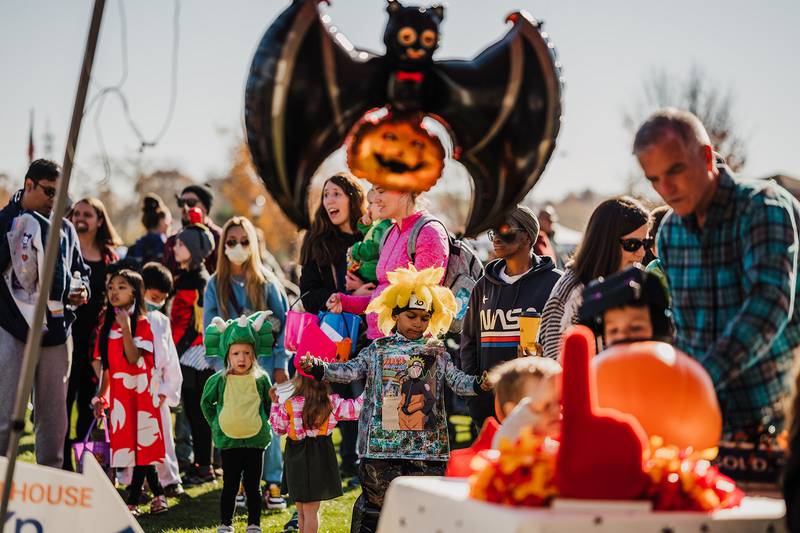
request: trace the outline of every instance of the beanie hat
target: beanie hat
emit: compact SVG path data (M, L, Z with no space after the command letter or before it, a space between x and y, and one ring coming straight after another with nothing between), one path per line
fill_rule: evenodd
M532 244L536 242L538 238L540 227L538 220L532 210L525 206L519 205L508 214L507 218L515 222L528 233Z
M215 317L206 329L204 337L204 343L207 357L219 357L226 359L230 346L239 343L252 345L256 357L263 356L271 356L274 339L271 322L267 318L272 314L271 311L260 311L248 316L243 315L236 319L225 321L219 317Z
M188 193L195 194L206 208L206 212L210 212L213 200L213 193L210 188L204 185L189 185L182 190L181 194Z
M190 224L184 227L177 233L176 238L180 240L189 251L191 255L191 262L193 266L199 265L213 252L215 244L214 237L210 231L202 222L203 218L202 213L197 207L189 209L189 216Z

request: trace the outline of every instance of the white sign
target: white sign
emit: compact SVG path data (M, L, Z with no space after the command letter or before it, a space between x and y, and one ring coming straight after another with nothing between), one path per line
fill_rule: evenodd
M18 461L16 465L12 491L10 496L9 510L4 522L3 533L88 532L107 533L139 533L143 531L133 516L129 513L126 505L92 454L88 453L84 455L84 473L80 474ZM0 494L3 489L2 482L5 478L7 459L0 456Z

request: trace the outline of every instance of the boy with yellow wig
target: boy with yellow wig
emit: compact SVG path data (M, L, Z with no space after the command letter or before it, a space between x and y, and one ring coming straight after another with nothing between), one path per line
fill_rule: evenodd
M366 378L363 407L359 421L358 453L360 457L359 476L363 491L354 507L351 532L374 532L376 528L386 489L395 477L411 475L443 475L449 455L449 449L443 388L446 383L457 395L474 396L490 388L484 376L477 377L465 374L455 367L438 336L447 331L456 311L455 298L450 290L437 284L444 274L443 268L431 268L418 271L411 265L388 274L389 287L369 305L367 312L378 312L378 325L387 337L377 339L348 363L326 363L310 356L302 357L301 363L305 371L320 379L343 383Z

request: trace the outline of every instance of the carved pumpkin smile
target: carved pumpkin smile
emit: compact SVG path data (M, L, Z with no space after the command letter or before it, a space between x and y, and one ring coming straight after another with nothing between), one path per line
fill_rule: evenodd
M415 172L422 168L426 163L420 162L412 167L402 161L385 159L379 154L374 154L375 158L381 166L394 173L400 174L408 172Z
M347 161L351 171L356 176L392 190L415 192L423 192L429 190L439 178L443 169L445 152L441 141L422 124L423 114L418 112L410 113L401 113L389 112L385 116L377 118L367 115L352 129L347 141Z

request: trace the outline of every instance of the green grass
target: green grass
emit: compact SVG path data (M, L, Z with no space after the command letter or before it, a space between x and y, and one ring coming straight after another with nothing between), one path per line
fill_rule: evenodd
M177 533L203 531L215 531L219 523L219 499L222 487L220 483L215 486L211 484L187 489L188 497L181 500L169 499L170 509L167 513L153 516L145 514L139 517L139 522L146 532L166 532ZM341 498L321 503L320 533L337 533L349 531L353 503L360 493L360 489L344 493ZM290 518L294 509L294 505L289 505L285 511L262 513L261 527L264 532L282 531L283 526ZM237 510L233 524L236 531L244 531L247 524L246 510Z
M149 515L149 506L145 505L140 508L145 512L138 519L141 526L147 532L183 533L188 532L215 531L219 523L219 500L222 488L221 480L215 484L209 483L201 486L186 488L187 495L182 498L169 498L169 512L158 515ZM345 493L342 497L322 503L320 517L320 533L344 533L349 531L353 504L361 492L359 488ZM294 504L289 504L286 510L279 512L262 512L261 527L264 532L280 532L294 511ZM19 460L34 463L34 437L31 424L27 422L25 433L20 442ZM237 509L233 524L236 531L244 531L247 524L246 510ZM334 441L338 448L339 432L334 430ZM120 490L120 495L124 498L124 491ZM72 416L73 422L78 417Z

